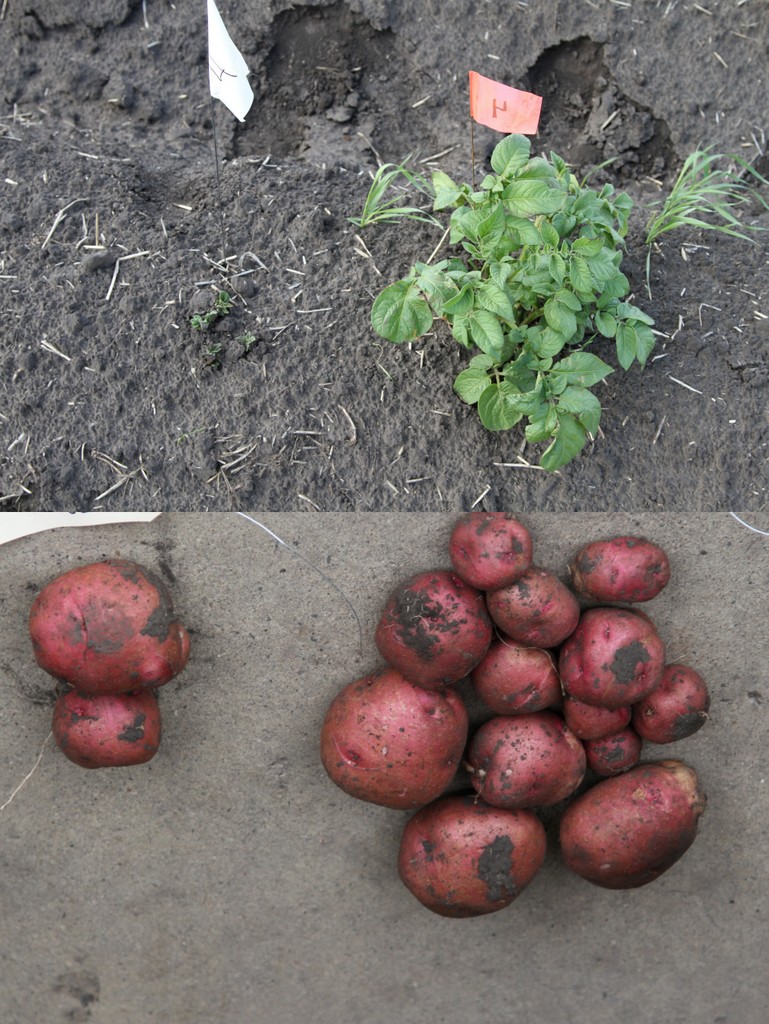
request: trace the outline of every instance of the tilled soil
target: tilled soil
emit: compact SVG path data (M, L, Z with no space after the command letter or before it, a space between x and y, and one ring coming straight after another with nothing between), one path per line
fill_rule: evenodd
M3 5L0 137L4 179L0 226L0 279L3 301L0 508L7 511L82 509L445 510L474 507L549 510L766 508L769 479L769 350L768 241L758 233L754 244L691 228L664 237L651 259L651 298L645 293L643 228L650 206L671 185L685 157L697 147L738 154L767 174L769 7L763 2L652 0L491 3L469 0L364 0L347 3L223 2L218 6L251 71L256 100L243 125L208 96L205 3L101 0L71 4L11 0ZM519 429L490 435L452 392L452 380L468 359L442 324L420 345L394 346L378 338L368 322L372 297L435 249L442 231L412 222L358 229L347 219L360 213L377 161L411 160L423 173L436 166L462 181L470 178L467 78L468 68L544 96L537 151L557 151L581 174L610 159L596 180L610 180L635 201L624 267L638 303L655 318L658 344L645 370L616 371L598 391L604 410L601 433L578 459L553 476L535 467L542 447L526 445ZM236 295L236 307L206 332L193 330L190 319L210 308L220 287ZM213 134L218 142L227 265L223 265ZM475 147L479 165L500 136L476 126ZM743 218L769 228L769 213L755 204ZM611 343L599 343L594 351L616 366Z

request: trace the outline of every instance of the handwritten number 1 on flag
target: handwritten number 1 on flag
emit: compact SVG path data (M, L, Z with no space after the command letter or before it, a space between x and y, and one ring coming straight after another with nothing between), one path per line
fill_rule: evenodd
M537 134L542 102L542 97L510 87L470 71L469 75L470 95L470 114L475 122L507 134L516 133L530 135Z
M243 121L253 102L254 95L247 79L249 69L244 58L228 34L214 0L208 0L208 38L209 60L209 80L211 97L220 99L239 120Z

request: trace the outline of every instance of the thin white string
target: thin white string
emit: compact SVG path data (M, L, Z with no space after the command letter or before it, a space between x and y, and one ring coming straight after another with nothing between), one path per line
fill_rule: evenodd
M35 763L32 768L14 790L6 801L0 807L0 812L4 811L15 797L28 781L39 766L46 746L53 733L49 732L42 745Z
M729 514L742 525L753 532L765 536L769 536L769 532L764 531L756 528L752 526L743 520L733 512L730 511Z
M332 586L343 599L352 613L358 628L359 636L359 647L361 658L363 654L363 636L361 624L356 610L343 590L325 573L316 565L289 545L262 523L242 512L235 513L241 516L260 528L279 544L285 548L294 556L304 562Z

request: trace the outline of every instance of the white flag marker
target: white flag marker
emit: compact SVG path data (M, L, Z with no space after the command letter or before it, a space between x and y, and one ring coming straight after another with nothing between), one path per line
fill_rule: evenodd
M222 101L238 120L243 121L253 102L254 95L247 79L249 69L244 58L229 36L214 0L208 0L208 34L210 94Z

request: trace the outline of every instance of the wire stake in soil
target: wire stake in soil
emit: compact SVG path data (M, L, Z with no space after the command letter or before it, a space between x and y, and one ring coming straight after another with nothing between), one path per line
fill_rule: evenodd
M218 151L215 107L213 94L210 98L211 102L212 130L214 147L215 169L218 207L220 224L221 240L222 264L226 265L227 261L226 246L226 233L223 209Z

